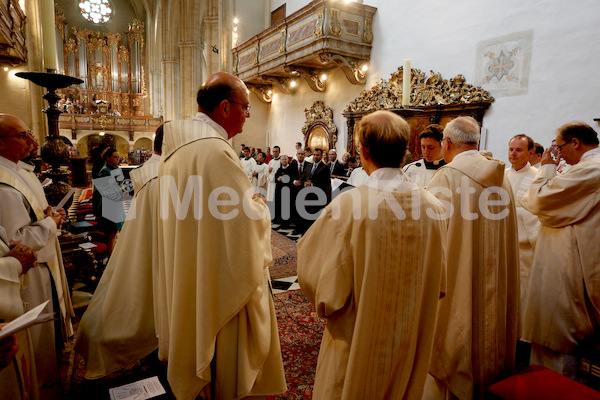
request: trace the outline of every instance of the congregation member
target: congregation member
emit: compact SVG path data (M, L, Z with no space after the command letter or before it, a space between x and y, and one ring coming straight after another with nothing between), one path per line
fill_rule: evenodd
M448 222L448 234L446 238L447 294L440 302L430 372L432 377L426 386L427 399L442 399L454 396L461 400L483 398L484 389L494 382L509 375L514 369L519 317L519 279L518 246L514 203L510 186L504 174L504 163L480 155L477 150L480 139L480 126L472 117L458 117L450 122L443 131L442 153L447 165L440 168L429 183L427 189L444 203L447 212L441 217Z
M73 350L81 355L86 365L85 379L97 379L133 364L158 348L155 325L154 296L158 282L155 270L157 266L157 247L152 244L156 242L156 219L159 215L158 200L158 183L157 179L163 136L163 125L156 130L154 142L154 153L143 165L131 171L130 177L134 186L134 195L127 219L120 234L113 253L96 289L89 305L80 321ZM128 301L123 301L123 293L128 293Z
M254 193L257 193L264 197L268 196L267 195L267 186L269 178L269 166L265 162L265 158L266 156L264 152L259 152L256 159L256 164L252 168L252 176L251 181L254 189Z
M299 171L296 166L296 163L289 164L289 157L286 155L281 155L281 165L278 169L275 175L275 193L274 200L275 202L273 222L276 224L287 225L291 223L293 214L292 210L293 204L293 182L297 180Z
M329 162L330 176L345 176L344 166L337 158L337 153L335 149L331 149L328 154Z
M313 163L313 150L308 146L307 145L304 149L305 159L307 162Z
M446 164L442 156L442 148L443 128L441 125L433 124L426 127L419 135L421 150L423 157L422 159L408 164L403 167L403 171L416 183L425 188L439 168Z
M267 193L266 197L268 202L274 201L275 189L275 176L281 164L280 151L280 146L273 146L273 154L271 160L267 162L269 168L268 172L269 174L268 178Z
M536 142L534 144L534 151L531 155L529 161L532 167L534 167L538 169L541 165L541 159L544 152L544 147L540 144Z
M55 323L39 324L29 329L34 347L37 380L40 398L54 399L60 396L60 378L58 368L58 358L64 341L73 334L71 318L74 314L72 308L70 294L58 241L58 231L63 221L64 210L57 212L48 204L41 184L34 174L21 171L19 161L28 157L32 150L29 127L17 117L7 114L0 114L0 205L0 224L5 230L8 242L17 241L36 250L38 267L28 271L29 284L22 292L23 299L27 304L26 311L51 299L45 311L57 314Z
M509 142L508 158L511 166L505 170L505 176L509 180L514 198L515 204L518 230L519 248L520 281L521 295L524 291L533 261L534 251L540 224L539 219L520 204L523 197L528 190L537 172L536 168L531 166L529 161L530 157L534 152L534 143L532 139L526 135L521 134L513 137Z
M293 159L297 161L297 156L296 156L298 152L302 151L302 144L301 142L297 142L295 144L295 148L294 157Z
M556 148L546 149L542 157L541 166L522 201L523 206L538 217L541 223L528 285L524 294L524 312L523 339L532 342L530 364L540 364L573 379L577 371L577 354L586 340L598 334L597 330L600 306L600 281L597 276L600 263L599 230L600 218L600 151L597 133L587 123L573 122L559 127L556 136ZM572 167L566 172L557 176L556 169L561 159ZM552 159L552 152L558 150L558 160Z
M0 340L0 399L21 400L38 399L37 379L35 371L35 362L32 345L28 331L24 330ZM21 295L23 286L22 282L30 269L34 267L37 256L32 248L16 242L7 245L4 228L0 227L0 321L6 321L0 324L0 328L8 322L18 317L24 313L25 309Z
M310 177L305 183L305 188L309 188L304 198L309 205L297 204L298 212L306 212L308 217L304 219L307 224L305 230L311 225L318 216L318 214L331 200L331 180L328 166L322 162L323 154L322 149L316 148L313 152L313 163L310 172Z
M117 236L121 229L125 218L122 201L125 195L121 189L119 182L124 179L123 171L119 168L120 156L116 148L110 147L103 152L102 157L105 163L103 168L99 171L98 178L94 179L94 185L93 200L94 210L98 223L98 229L106 235L106 240L109 257L111 255L116 244ZM110 177L114 178L119 189L115 192L114 197L102 196L100 187L103 186L102 178Z
M303 201L305 197L301 195L307 181L309 181L313 164L305 160L305 153L303 150L299 150L296 155L297 161L296 166L297 164L298 173L297 177L293 182L292 209L292 217L295 222L296 228L291 234L298 236L304 233L309 223L298 211L298 203Z
M241 159L244 158L244 148L246 147L245 144L242 143L241 145L241 149L239 154L239 158Z
M270 218L265 199L257 195L250 198L252 187L235 152L227 140L240 133L249 114L249 91L241 80L225 72L220 72L210 76L197 92L198 112L192 121L173 121L165 124L163 148L159 169L159 192L162 197L158 222L158 278L160 285L157 302L159 310L158 321L159 358L167 362L167 378L174 395L182 400L200 398L230 399L281 394L286 391L286 386L275 311L270 289L268 265L271 261ZM189 184L204 194L182 206L179 202ZM229 201L237 196L238 202ZM196 212L203 212L200 219Z
M362 118L358 126L357 133L362 163L369 176L367 184L339 195L324 211L298 244L298 276L302 291L314 306L318 315L327 320L319 354L313 394L314 399L420 399L427 374L431 352L436 311L443 283L446 227L442 220L425 217L427 209L442 214L442 204L433 196L407 178L400 168L410 137L410 126L401 117L388 111L378 111ZM399 216L393 206L410 211L415 203L413 197L418 197L420 219ZM378 212L376 217L371 216L374 208ZM356 217L345 217L358 211Z
M269 147L267 147L265 153L266 157L265 159L265 163L269 164L269 163L273 157L273 155L271 153L271 148Z
M256 165L256 161L251 155L251 151L249 147L245 147L243 151L243 158L241 159L241 163L244 171L247 175L249 180L252 180L252 170L255 165Z

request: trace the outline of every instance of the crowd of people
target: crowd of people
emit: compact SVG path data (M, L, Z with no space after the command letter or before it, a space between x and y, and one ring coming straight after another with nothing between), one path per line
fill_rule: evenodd
M575 379L578 353L595 337L600 308L598 230L600 219L600 150L597 133L586 123L572 122L557 129L555 142L543 150L528 135L518 134L509 140L509 165L479 151L480 124L471 117L458 117L445 126L431 125L418 134L423 158L405 165L411 132L408 122L390 111L378 111L363 117L356 128L359 160L345 153L339 161L335 149L305 148L297 142L294 158L283 154L277 145L265 152L242 145L241 155L227 142L242 131L249 114L249 91L241 80L227 73L216 73L203 84L197 93L198 113L189 120L167 122L158 133L153 156L131 175L135 188L134 215L124 225L98 289L80 323L74 348L85 358L88 379L103 377L157 350L158 358L166 364L169 387L178 399L228 399L277 395L287 390L269 275L272 224L294 224L301 237L298 243L298 280L303 292L326 323L318 359L313 395L314 399L482 399L488 386L514 373L517 360L540 364ZM32 346L11 336L0 343L1 392L20 398L37 391L55 392L57 344L73 334L69 320L73 316L56 237L65 213L47 206L41 189L21 165L33 150L28 127L15 116L0 115L0 251L0 318L7 321L48 299L59 320L30 329ZM18 379L28 372L14 352L25 351L31 360L28 380ZM108 148L103 169L111 177L111 159L119 156ZM22 276L29 276L29 286L21 294Z

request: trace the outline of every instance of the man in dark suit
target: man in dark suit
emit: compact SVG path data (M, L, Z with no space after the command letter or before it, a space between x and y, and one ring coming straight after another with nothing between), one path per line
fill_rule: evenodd
M318 200L322 203L315 205L306 206L306 212L312 215L312 216L308 222L308 228L318 216L319 211L327 205L331 200L331 181L329 167L322 162L323 153L321 149L317 148L313 151L313 164L311 171L310 179L305 183L305 187L312 187L318 190L313 190L307 194L306 199L312 201Z
M329 167L330 175L333 176L339 176L344 177L346 176L344 168L344 164L337 160L337 153L335 149L331 149L328 156L329 158Z
M293 181L292 202L292 217L296 224L296 230L292 233L296 235L304 233L309 224L298 214L296 205L300 191L305 187L305 183L310 179L311 171L313 164L305 160L305 152L301 149L296 153L297 161L294 167L298 170L298 175L297 179Z

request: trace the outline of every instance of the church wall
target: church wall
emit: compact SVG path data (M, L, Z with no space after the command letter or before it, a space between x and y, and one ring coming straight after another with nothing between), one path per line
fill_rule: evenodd
M574 120L584 121L600 133L600 125L592 120L600 117L597 100L598 93L595 74L600 61L600 27L597 17L600 13L600 3L594 0L576 0L569 2L555 0L522 2L514 0L498 3L484 3L474 0L466 0L450 5L446 2L437 1L404 3L400 6L387 0L365 0L365 4L378 8L373 25L374 39L367 85L359 86L348 83L343 76L330 86L325 94L314 93L303 83L295 96L276 94L271 107L269 126L271 144L278 140L286 151L292 151L294 142L302 138L300 132L304 122L304 108L311 107L313 100L322 100L333 109L335 122L339 132L338 153L346 146L346 131L345 120L341 114L346 104L358 96L359 90L371 88L379 78L387 79L409 57L412 61L412 66L428 74L431 69L448 79L463 73L467 83L479 85L475 80L478 47L481 42L522 31L533 30L533 36L528 88L525 94L503 96L490 91L496 100L484 116L484 126L488 131L487 147L497 158L507 161L508 139L518 133L528 134L546 147L554 137L556 129L564 123ZM309 1L287 1L287 15L306 5ZM271 0L271 11L280 6L285 1Z
M31 129L35 128L32 124L29 91L27 88L29 81L13 75L18 72L28 71L27 67L22 66L15 68L11 68L7 72L0 68L0 90L2 94L0 97L0 113L6 113L14 115L23 120Z

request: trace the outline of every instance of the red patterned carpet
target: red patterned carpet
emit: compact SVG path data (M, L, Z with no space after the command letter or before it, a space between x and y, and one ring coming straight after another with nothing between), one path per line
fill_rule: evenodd
M270 397L271 400L280 399L311 399L318 353L325 322L317 316L312 306L299 289L274 295L281 347L288 389L283 395ZM61 373L66 399L109 399L108 388L114 387L151 376L158 375L164 383L164 368L157 360L155 354L128 368L96 381L87 381L83 379L85 368L82 358L72 352L72 340L63 354ZM273 263L269 266L272 280L296 275L297 255L295 242L273 230L272 235ZM156 399L171 399L173 395L167 394Z
M288 385L288 390L285 394L271 398L284 399L311 399L318 354L323 330L325 326L325 321L317 316L312 306L307 300L300 290L293 290L275 295L275 305L286 378Z

